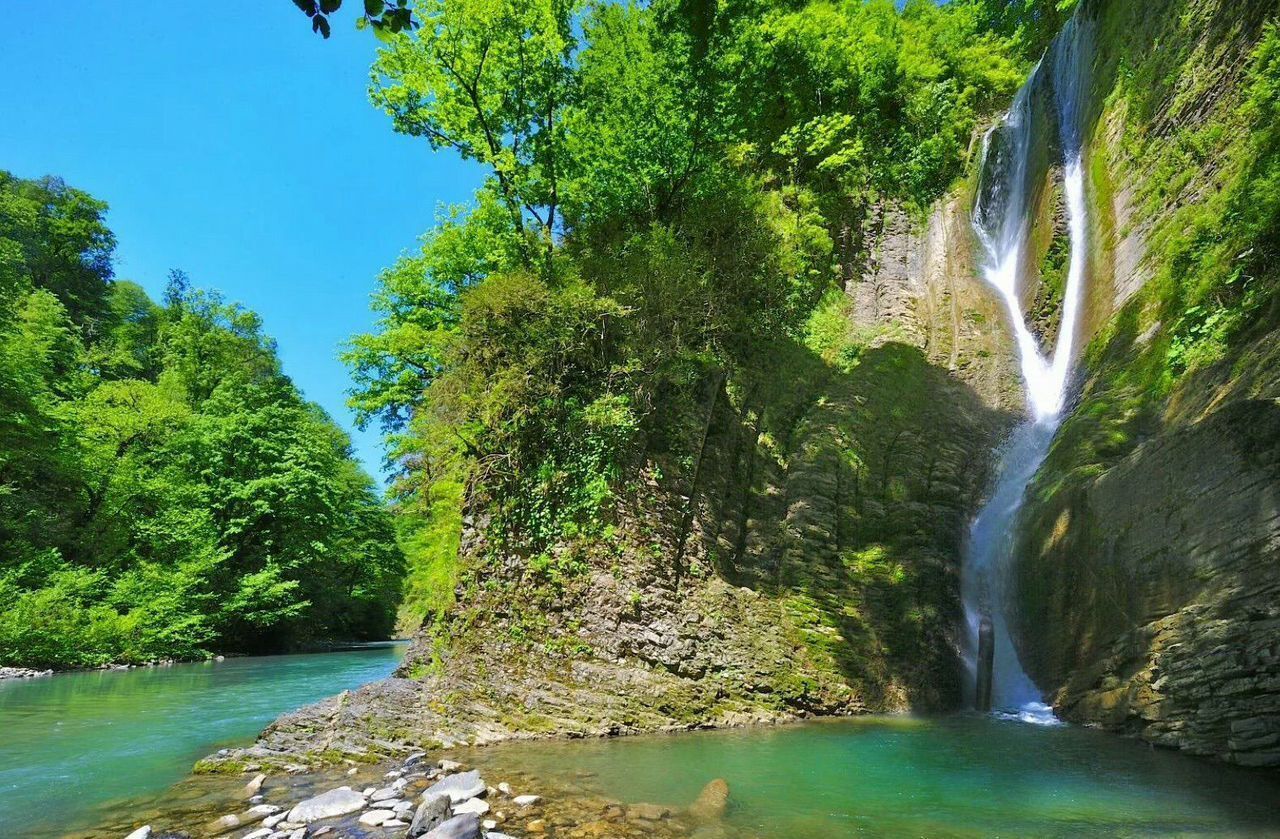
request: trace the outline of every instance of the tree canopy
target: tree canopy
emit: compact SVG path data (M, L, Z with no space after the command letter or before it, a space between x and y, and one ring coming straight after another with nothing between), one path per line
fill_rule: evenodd
M27 182L0 171L0 540L0 662L36 666L69 666L204 655L211 651L283 649L311 639L385 637L391 628L403 566L389 515L373 482L352 459L348 437L287 378L256 314L192 287L184 275L175 271L163 304L155 304L138 285L112 277L114 238L104 222L105 204L54 179Z
M399 131L478 163L488 176L471 205L446 211L419 249L383 273L374 300L377 328L351 340L344 354L357 380L351 401L364 422L380 422L390 435L402 524L436 536L411 540L437 577L447 533L464 495L486 499L496 539L534 561L563 537L606 525L608 500L644 456L665 451L694 462L672 419L701 414L743 361L769 341L799 334L814 306L858 252L847 240L872 207L888 201L923 210L961 174L978 121L1011 95L1027 69L1009 37L991 31L983 4L911 2L899 11L890 0L827 2L656 0L650 3L553 0L423 0L413 9L420 26L388 38L371 72L371 98Z

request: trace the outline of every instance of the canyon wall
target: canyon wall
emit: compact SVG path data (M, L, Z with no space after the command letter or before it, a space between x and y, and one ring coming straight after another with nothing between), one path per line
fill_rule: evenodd
M1232 232L1226 195L1254 163L1242 138L1250 129L1243 106L1256 46L1277 13L1273 3L1164 0L1157 3L1092 3L1083 12L1097 19L1098 43L1088 156L1093 249L1087 322L1089 344L1080 363L1076 406L1030 492L1015 554L1016 612L1022 662L1062 717L1136 735L1154 743L1250 766L1280 766L1280 327L1274 306L1253 311L1243 326L1217 339L1205 309L1230 315L1248 302L1229 289L1205 296L1196 290L1219 282L1200 255Z

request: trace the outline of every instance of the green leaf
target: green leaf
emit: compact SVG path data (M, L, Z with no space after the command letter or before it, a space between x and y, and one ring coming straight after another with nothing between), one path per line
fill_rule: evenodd
M385 8L385 3L381 0L364 0L364 4L365 14L370 17L377 17L381 15Z
M331 14L339 10L343 0L320 0L320 10L325 14Z

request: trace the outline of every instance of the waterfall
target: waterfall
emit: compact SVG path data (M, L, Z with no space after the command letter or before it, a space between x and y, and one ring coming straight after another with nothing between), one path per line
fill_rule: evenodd
M972 522L964 558L961 587L966 619L965 657L971 687L976 680L979 625L984 615L989 616L994 644L991 707L1029 722L1052 723L1057 721L1021 665L1006 620L1006 582L1013 546L1013 534L1027 487L1046 457L1063 415L1079 323L1087 263L1087 226L1082 157L1082 109L1087 93L1091 24L1074 16L1016 96L1008 113L984 138L982 167L973 225L982 249L982 275L1004 300L1014 332L1030 417L1011 434L999 453L994 491ZM1044 356L1025 319L1020 299L1030 223L1032 131L1036 114L1034 94L1048 72L1056 110L1066 204L1069 217L1070 258L1057 340L1050 355Z

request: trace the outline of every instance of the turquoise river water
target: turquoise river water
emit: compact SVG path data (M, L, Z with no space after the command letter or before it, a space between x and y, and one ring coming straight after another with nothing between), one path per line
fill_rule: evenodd
M565 790L628 803L656 803L677 811L693 802L702 786L714 778L726 778L732 791L723 836L765 839L837 839L841 837L885 837L1280 836L1280 785L1275 777L1227 766L1215 765L1094 730L1071 726L1042 726L973 714L933 718L876 717L808 723L781 727L551 743L514 743L476 750L468 756L494 777L562 778Z
M131 670L76 672L29 680L0 681L0 837L51 835L92 822L94 813L116 801L159 792L186 776L197 759L225 745L247 743L278 714L324 697L390 675L404 648L391 644L331 653L243 658Z
M1280 836L1280 779L1201 761L1088 729L1069 726L1039 726L972 714L933 718L875 717L727 731L612 739L513 743L468 751L463 759L481 767L491 782L506 779L550 796L576 793L630 803L651 802L677 810L690 804L706 781L722 776L731 786L731 804L721 837L761 839L831 839L850 837ZM186 776L194 760L224 745L245 742L282 711L390 674L402 648L385 647L337 653L240 659L129 671L76 673L29 681L0 683L0 837L51 837L96 824L116 824L143 799L159 795Z

